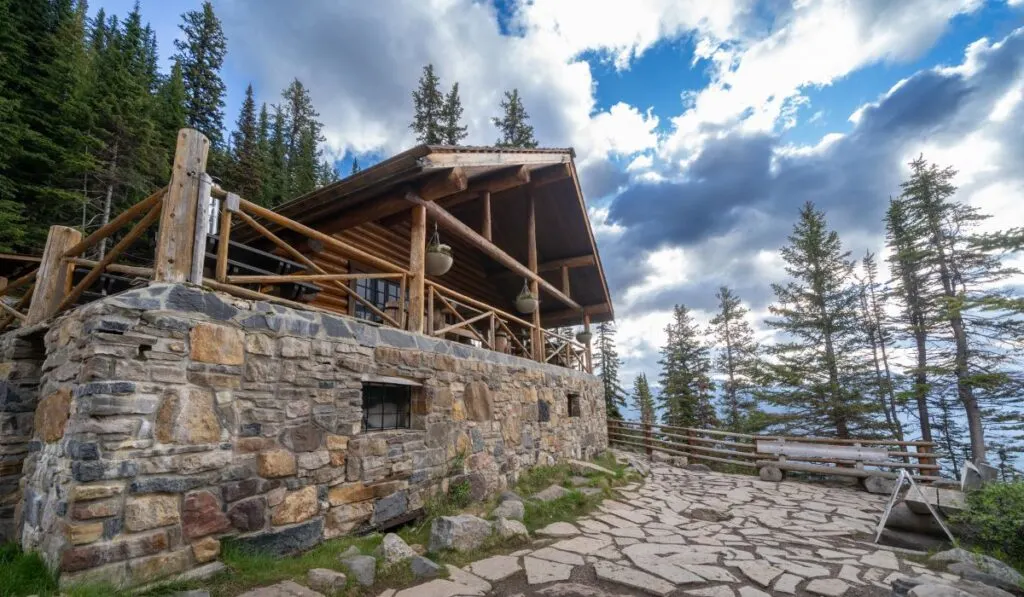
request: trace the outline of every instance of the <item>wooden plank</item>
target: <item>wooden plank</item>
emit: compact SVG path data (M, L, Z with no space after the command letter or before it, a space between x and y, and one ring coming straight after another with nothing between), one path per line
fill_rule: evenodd
M59 312L73 305L77 300L102 274L105 268L116 260L124 250L137 240L159 217L161 210L159 205L154 205L147 215L138 222L93 268L67 295L59 305L56 312Z
M427 226L427 210L424 204L415 204L412 209L412 223L410 245L409 268L411 275L409 294L408 330L412 332L423 333L424 309L426 232Z
M163 187L118 215L106 225L95 231L67 251L65 257L77 257L103 239L108 237L134 219L143 214L154 205L161 201L168 187Z
M562 293L558 289L499 248L435 203L424 201L416 197L407 197L412 203L425 206L428 214L436 220L442 227L460 237L475 248L481 250L484 254L526 278L535 280L544 290L563 303L574 309L581 309L580 305Z
M82 233L76 229L62 226L51 226L36 279L36 285L25 322L26 325L33 325L43 321L56 314L63 298L69 292L74 266L67 262L64 257L68 250L82 240Z
M300 274L278 275L249 275L231 276L227 277L227 283L236 284L282 284L302 282L329 281L348 281L360 279L401 279L405 275L392 273L376 274L359 273L351 274L325 273L327 274Z
M215 269L215 277L218 282L224 283L227 278L228 261L232 223L232 209L226 196L221 202L216 266Z
M442 335L447 332L457 329L469 326L471 327L473 323L492 316L492 313L488 311L469 318L470 319L464 319L457 323L446 326L436 331L433 335ZM471 330L479 337L483 338L475 329Z
M200 178L205 171L209 149L209 140L201 133L193 129L183 129L179 131L170 184L164 198L156 244L155 279L160 282L184 282L188 279L192 262L194 236Z
M105 267L106 271L145 278L152 278L154 272L153 268L147 267L131 266L111 263ZM75 266L92 268L99 264L98 261L81 258L72 258L67 260Z
M488 191L482 194L482 215L481 234L483 238L490 242L492 241L492 223L491 200L491 193Z
M499 193L530 183L532 175L526 166L513 166L512 168L504 169L492 174L478 178L470 183L467 189L444 199L439 202L446 210L466 202L481 198L487 195Z
M209 225L212 198L211 193L213 181L209 174L203 172L200 176L200 183L197 196L197 212L196 212L192 259L189 272L189 282L200 286L204 275L207 237Z
M568 163L564 163L537 169L531 173L531 186L536 187L542 186L563 180L571 176L571 171Z

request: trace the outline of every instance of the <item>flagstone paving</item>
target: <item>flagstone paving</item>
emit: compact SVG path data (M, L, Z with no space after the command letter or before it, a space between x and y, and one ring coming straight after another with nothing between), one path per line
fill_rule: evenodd
M459 595L541 596L558 594L555 585L603 587L601 595L639 595L717 597L762 597L766 595L838 597L889 596L894 579L923 577L929 582L944 584L957 580L956 575L933 571L908 557L908 552L871 544L869 537L887 499L858 489L793 482L772 483L750 476L694 471L655 463L643 483L619 489L620 499L604 501L596 512L570 526L566 523L551 526L546 536L539 534L531 549L475 562L444 581L437 580L401 591L396 595L452 597Z

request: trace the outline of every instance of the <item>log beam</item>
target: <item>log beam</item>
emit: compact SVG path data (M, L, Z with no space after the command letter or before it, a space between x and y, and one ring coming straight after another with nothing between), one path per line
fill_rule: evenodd
M462 168L456 167L439 172L430 176L418 187L406 186L386 195L368 199L359 206L338 218L328 221L320 230L329 233L338 232L364 223L378 221L408 210L410 204L403 198L410 192L430 202L466 190L468 183L467 177Z
M591 317L610 313L611 309L607 303L600 304L586 305L582 307L582 312L578 309L565 309L557 311L550 311L545 314L545 322L549 325L575 324L580 322L584 314Z
M567 268L571 269L575 268L595 266L597 262L594 253L549 261L538 264L538 273L544 273L559 270L563 268ZM512 277L512 273L505 270L488 273L488 277L495 278Z
M25 321L25 325L33 325L43 321L56 314L63 299L70 292L74 267L64 259L66 252L82 240L82 233L76 229L62 226L51 226L36 279L36 284ZM190 263L190 257L185 260L186 264Z
M447 210L455 206L482 197L486 194L498 193L524 185L531 182L531 174L526 166L518 166L508 169L504 169L495 174L486 176L474 181L467 189L444 199L441 203Z
M482 226L481 235L488 241L492 241L492 225L491 202L491 193L488 191L483 193L482 198Z
M425 208L428 215L436 221L439 225L460 238L492 259L513 271L516 275L531 280L535 280L542 289L567 306L577 310L581 309L580 305L565 295L553 285L519 262L491 242L486 240L477 232L445 210L441 206L434 202L425 201L413 195L408 195L407 200L415 205L421 205Z
M562 163L534 170L531 174L531 186L538 187L560 181L571 176L571 170L568 163Z
M539 299L539 278L537 274L538 264L538 256L536 242L536 220L535 199L533 193L528 193L527 232L528 260L528 266L533 276L530 282L530 292ZM541 308L538 300L538 307L534 310L532 319L533 357L539 362L546 362L544 334L541 325Z

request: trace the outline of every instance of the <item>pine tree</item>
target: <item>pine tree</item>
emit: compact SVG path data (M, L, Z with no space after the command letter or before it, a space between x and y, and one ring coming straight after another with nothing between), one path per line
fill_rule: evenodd
M640 415L641 422L648 424L655 424L655 406L653 397L645 374L642 373L635 378L633 393L633 405Z
M970 457L976 463L985 461L985 404L1007 408L1019 404L1020 373L1008 350L1015 350L1014 338L1022 338L1021 323L1015 314L1002 308L1005 292L998 284L1015 272L1004 267L1000 258L974 241L975 229L988 217L975 208L953 200L957 189L953 183L956 172L951 168L939 168L920 157L910 163L912 174L903 184L900 199L905 205L910 229L916 238L921 239L924 250L921 259L933 282L926 288L938 306L949 342L948 358L931 365L939 371L948 370L955 379L957 398L964 411L970 439Z
M902 327L914 342L916 361L910 372L913 378L910 394L916 404L922 441L933 441L929 408L928 351L928 336L933 309L924 292L929 281L922 259L924 253L919 239L914 236L909 226L908 217L904 203L898 200L891 200L886 216L887 243L891 254L889 259L890 269L894 282L893 295L900 307Z
M281 203L287 197L288 187L288 152L285 114L281 107L275 105L271 125L268 142L268 152L266 174L264 186L264 205L271 207Z
M858 291L852 280L854 264L842 247L838 234L828 229L824 214L809 202L802 207L788 245L780 250L791 280L788 284L772 284L776 299L769 312L776 318L766 321L767 325L783 333L785 339L771 347L769 352L775 360L766 364L767 378L771 385L763 390L765 399L786 410L789 417L790 428L808 434L829 434L844 438L873 430L872 418L877 405L866 397L860 385L865 373L857 350L863 347L863 337L858 327Z
M260 196L252 199L264 206L270 205L268 198L268 186L270 186L271 170L270 158L271 152L271 125L267 105L263 103L260 110L257 123L257 151L259 158L259 165L261 185Z
M323 139L319 114L314 108L308 90L297 78L282 93L284 100L284 115L286 126L287 169L285 197L289 198L302 195L317 188L321 170L322 152L319 147Z
M860 315L868 345L870 346L874 371L874 388L880 410L885 418L886 426L899 442L904 440L903 428L897 410L897 401L889 361L889 347L893 342L893 337L886 324L882 300L883 292L878 279L878 267L872 252L867 252L860 263L865 277L859 281Z
M324 160L320 165L318 172L318 182L317 186L322 187L337 182L340 178L334 165L329 160Z
M231 165L229 170L228 183L241 196L247 199L258 201L262 194L262 157L260 153L260 124L257 119L254 95L252 85L248 84L238 117L235 130L232 134Z
M763 414L759 412L753 394L758 365L758 347L751 327L746 318L749 311L728 287L722 286L716 294L719 304L719 311L711 321L709 332L719 350L715 360L715 369L726 378L721 388L725 427L733 431L748 432L756 431L763 422Z
M182 67L186 93L186 109L188 126L197 129L210 139L212 147L219 149L223 142L223 115L225 86L220 77L220 72L226 52L226 41L220 21L214 13L211 2L206 0L200 10L186 12L182 16L183 23L179 27L184 34L184 40L174 40L178 52L175 57Z
M23 207L16 199L17 183L7 174L10 164L18 153L21 140L27 132L20 118L20 99L14 91L14 81L19 75L19 63L25 59L25 45L21 32L16 30L10 5L15 0L0 0L0 251L11 252L22 243L25 233L26 223L21 213Z
M442 143L445 137L443 123L444 100L440 91L439 78L435 75L433 64L427 64L424 68L416 90L412 92L414 107L414 117L410 126L416 133L417 140L421 143L433 145ZM453 88L456 92L457 99L457 88Z
M353 158L350 175L353 175L359 172L361 169L359 165L358 159L357 157L353 157Z
M459 95L459 85L456 81L452 86L450 91L445 97L441 113L441 120L442 142L447 145L457 145L468 135L467 127L461 124L463 109Z
M504 97L500 105L503 113L501 117L493 117L492 122L499 130L499 137L495 145L501 147L509 147L532 148L537 147L538 143L534 136L533 126L528 124L529 116L526 112L517 89L505 92Z
M659 400L664 424L671 426L707 429L717 426L717 418L712 400L713 384L711 378L711 365L710 350L702 341L698 326L686 305L675 305L673 312L673 321L666 327L667 341L661 350L662 358L659 362L662 368Z
M622 364L617 352L614 338L616 331L613 322L602 322L597 325L597 374L601 378L604 392L607 418L622 420L622 416L620 408L625 406L625 397L626 393L619 380L619 369Z
M182 68L180 63L175 61L168 76L158 86L155 114L159 138L164 144L169 155L173 155L178 131L187 126L187 116L185 108L186 98L186 93Z

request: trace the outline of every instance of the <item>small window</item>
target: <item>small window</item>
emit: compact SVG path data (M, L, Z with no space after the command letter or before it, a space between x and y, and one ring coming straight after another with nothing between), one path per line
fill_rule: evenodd
M577 417L581 416L580 405L580 396L577 394L568 394L568 413L570 417Z
M370 431L396 429L409 429L411 420L411 387L404 385L373 383L363 383L363 431Z
M382 279L365 279L361 278L354 281L357 294L382 311L386 311L389 303L396 304L400 299L400 287L398 283L392 280ZM378 323L382 323L383 319L360 302L353 299L355 316Z

